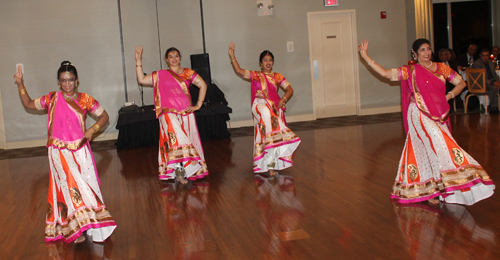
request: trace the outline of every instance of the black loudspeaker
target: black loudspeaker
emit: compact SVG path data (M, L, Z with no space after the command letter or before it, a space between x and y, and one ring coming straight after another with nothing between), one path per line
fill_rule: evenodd
M198 73L200 75L207 85L209 85L212 83L211 78L210 64L209 60L209 56L208 52L203 54L196 54L190 55L191 63L191 69Z

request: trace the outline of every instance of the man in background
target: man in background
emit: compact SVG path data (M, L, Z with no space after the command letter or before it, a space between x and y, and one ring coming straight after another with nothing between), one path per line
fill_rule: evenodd
M460 70L465 70L466 67L470 67L478 58L476 55L478 48L476 44L471 44L468 49L467 53L465 54L460 55L457 62L458 62L458 66L457 69Z
M473 63L472 68L476 68L485 69L486 73L486 89L488 93L488 98L490 102L490 106L487 110L493 114L499 114L498 105L498 98L497 94L499 93L500 83L500 77L496 73L495 69L495 65L490 59L490 53L489 49L485 48L480 51L480 58Z

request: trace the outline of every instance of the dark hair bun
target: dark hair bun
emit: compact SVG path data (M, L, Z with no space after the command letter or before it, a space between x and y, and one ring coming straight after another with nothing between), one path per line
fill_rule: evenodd
M75 67L71 63L71 62L66 60L62 62L61 61L61 65L59 69L58 68L57 77L59 79L60 74L64 72L68 72L73 73L76 78L77 79L78 79L78 75Z
M61 66L70 65L72 65L70 61L64 60L66 61L61 62Z

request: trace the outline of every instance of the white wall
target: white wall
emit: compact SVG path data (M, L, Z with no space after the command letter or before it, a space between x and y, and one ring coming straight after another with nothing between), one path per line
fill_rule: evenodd
M92 0L86 1L58 1L54 0L38 1L3 1L0 10L0 47L0 55L2 59L0 65L0 87L2 94L2 104L7 144L12 143L46 139L46 130L47 120L46 115L36 115L31 111L25 111L20 101L16 86L13 79L16 63L23 63L25 70L24 78L27 91L33 99L58 89L57 80L57 71L62 60L69 60L75 65L79 73L80 83L79 91L88 93L101 102L111 116L111 120L115 120L117 112L123 102L123 87L119 34L116 2Z
M110 115L109 135L117 134L114 127L117 117L117 112L124 102L122 63L119 33L117 2L91 0L78 2L49 0L44 1L27 0L3 2L0 11L0 41L1 47L0 86L7 144L46 139L46 116L33 115L23 109L12 78L15 64L21 62L25 63L25 82L31 97L35 98L57 89L56 72L61 61L67 59L74 63L78 70L81 82L80 91L88 93L100 101ZM323 7L323 0L273 0L275 15L268 17L257 17L256 0L205 0L203 4L205 21L206 47L210 55L212 78L225 94L233 110L232 122L250 120L250 84L237 77L232 70L227 53L227 46L230 41L236 42L236 55L242 68L258 70L258 55L266 48L275 54L275 71L282 73L289 81L296 91L288 106L288 117L313 114L307 23L307 12L356 9L358 39L370 39L369 55L386 68L403 66L408 59L405 1L395 0L362 0L354 1L340 0L339 7ZM189 54L203 53L199 0L184 0L158 1L160 39L158 40L155 0L139 1L121 0L127 83L129 99L141 103L135 76L134 47L139 44L145 47L143 67L147 73L167 66L161 57L168 47L174 46L182 50L182 66L190 67ZM360 96L362 110L374 110L400 106L399 85L374 77L365 65L360 64ZM145 89L145 104L152 104L152 89ZM289 54L286 50L286 41L294 41L296 51ZM380 19L380 11L387 11L388 19Z

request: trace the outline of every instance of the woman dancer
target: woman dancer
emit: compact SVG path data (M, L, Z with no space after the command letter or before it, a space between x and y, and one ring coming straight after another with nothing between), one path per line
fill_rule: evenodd
M285 104L289 101L293 94L293 89L283 75L273 72L274 57L272 53L266 50L261 53L259 60L261 71L251 71L240 68L235 56L235 44L231 42L228 50L232 66L237 75L251 81L252 114L254 121L254 160L253 169L255 173L269 172L271 179L276 175L278 171L291 167L293 163L292 157L301 140L287 127L284 113L285 109ZM280 98L278 93L278 88L282 88L286 93Z
M111 235L116 226L114 221L103 202L99 181L89 142L93 134L108 122L109 116L96 100L87 94L76 92L79 84L76 68L67 61L63 61L57 73L60 91L54 92L34 100L30 98L24 85L23 75L19 65L15 77L22 103L26 108L41 110L48 109L48 140L47 144L50 168L50 176L47 211L46 217L45 240L47 242L62 240L68 243L72 242L79 243L85 241L84 232L95 242L102 242ZM87 129L85 125L85 119L88 112L99 118L94 125Z
M450 107L447 101L460 93L466 84L459 75L449 67L441 63L431 62L432 52L429 41L425 39L418 39L413 43L412 52L417 64L389 70L385 69L367 55L368 40L364 40L359 47L361 56L374 71L386 78L396 81L402 81L402 107L405 130L407 135L406 142L399 165L398 172L390 197L402 203L414 203L428 200L433 204L438 203L437 197L444 202L471 205L492 195L495 187L491 179L480 165L458 145L451 135L448 116ZM446 94L446 81L451 82L455 87Z
M174 179L182 184L186 184L190 180L195 180L208 175L207 167L205 162L204 155L195 119L193 112L200 109L206 94L207 85L199 75L191 69L180 67L181 55L178 49L173 47L168 49L165 54L165 59L170 68L166 70L154 71L152 74L145 76L143 72L142 63L143 46L137 46L135 54L136 58L136 68L138 83L144 85L151 85L154 89L154 102L156 115L160 123L159 159L159 176L160 180ZM189 91L189 86L191 83L200 88L199 95L199 100L195 106L192 105L191 97Z

